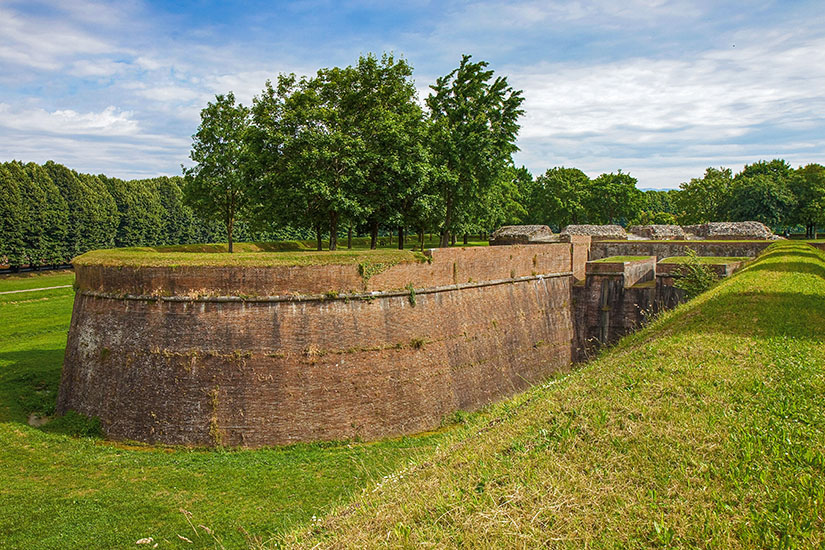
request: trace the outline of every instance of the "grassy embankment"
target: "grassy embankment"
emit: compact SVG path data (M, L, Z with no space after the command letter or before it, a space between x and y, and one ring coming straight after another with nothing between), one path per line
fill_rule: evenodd
M251 451L211 451L108 443L98 437L74 436L87 430L89 425L58 420L36 429L26 424L30 414L50 414L54 407L73 299L72 288L0 295L0 526L0 549L103 549L135 547L136 540L151 536L160 548L230 548L252 546L297 525L305 525L372 482L397 469L444 437L441 433L365 444L343 442ZM70 284L74 274L64 272L0 278L0 291ZM192 545L177 535L193 540Z
M612 256L592 261L592 263L619 263L641 261L645 260L649 260L652 256L640 256L627 255L623 256Z
M452 434L431 457L405 469L316 524L291 534L285 545L306 548L337 547L465 547L470 548L611 547L821 548L825 541L825 345L825 255L802 243L779 243L737 275L630 336L584 368L495 407L471 421L469 431Z
M700 263L708 265L719 265L737 262L747 262L752 260L754 258L746 257L720 257L700 256L696 258ZM689 263L694 260L688 256L674 256L660 260L660 264L680 264Z

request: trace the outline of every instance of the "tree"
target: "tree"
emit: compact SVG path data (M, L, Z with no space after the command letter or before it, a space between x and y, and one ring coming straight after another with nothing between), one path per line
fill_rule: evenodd
M70 257L81 254L89 250L111 246L117 225L117 209L116 204L103 183L94 176L79 174L62 165L48 161L43 167L59 190L68 207L68 219L66 248Z
M470 55L464 55L458 68L438 79L426 101L430 122L430 145L432 157L434 181L444 204L445 212L441 234L441 246L447 246L450 233L455 231L462 223L467 223L466 214L473 204L486 194L500 178L503 170L512 164L511 155L518 150L515 142L519 128L518 119L524 113L520 107L524 99L521 92L510 87L505 77L493 77L493 71L487 69L487 62L472 62Z
M790 181L790 188L795 197L795 202L793 210L793 222L803 224L806 228L806 237L816 238L818 225L825 224L825 167L819 164L809 164L794 171L795 175Z
M155 187L151 184L151 180L134 180L126 181L100 175L96 177L103 183L116 204L117 210L117 226L114 236L114 242L117 247L146 246L162 244L163 218L162 206Z
M496 181L482 201L479 201L480 211L476 216L478 228L478 232L488 232L501 226L519 223L527 216L527 211L524 205L525 201L525 195L530 191L533 180L532 174L524 166L517 168L511 166L503 170L500 178Z
M588 185L585 202L585 206L590 222L595 223L606 223L610 224L627 222L637 216L642 205L643 197L642 193L636 186L637 180L620 170L616 173L602 174Z
M379 225L391 224L401 228L415 222L413 215L420 210L416 205L425 190L427 163L423 138L423 114L417 102L411 67L404 61L385 54L380 60L372 54L361 57L354 67L320 69L314 78L297 79L294 75L280 75L276 87L270 81L261 95L255 98L250 142L257 158L261 184L257 190L261 207L258 218L267 216L295 226L314 228L320 249L322 228L328 228L331 249L336 249L339 229L367 222L371 230L374 245ZM289 212L278 209L278 204L290 204Z
M773 227L784 223L789 217L789 213L794 201L792 196L788 189L764 173L752 176L734 180L729 193L727 210L728 218L732 221L759 221Z
M684 224L695 224L713 221L721 221L725 216L725 211L728 200L728 196L733 179L731 169L722 167L718 168L708 167L703 178L693 178L688 182L680 184L680 191L676 197L675 204L678 214L678 220Z
M630 221L630 225L648 225L657 224L674 225L677 223L676 216L677 209L676 204L677 197L680 192L676 190L650 190L642 192L642 200L641 209L634 219Z
M0 163L0 264L5 264L17 268L25 263L24 232L25 223L24 212L25 205L21 196L20 183L4 165Z
M744 221L755 220L774 227L792 220L793 214L794 198L789 186L794 173L791 168L784 160L775 159L769 162L761 161L744 167L743 171L735 176L729 190L725 209L726 217L732 221Z
M354 190L360 186L363 176L358 161L361 143L351 130L342 103L344 96L342 91L352 77L347 69L320 69L315 78L297 80L294 75L279 75L277 88L268 82L262 95L255 98L252 147L256 152L262 185L258 186L258 196L263 206L258 217L268 211L285 222L315 229L318 249L322 248L322 230L327 226L330 237L330 249L336 249L338 228L342 219L356 218L361 208Z
M352 82L346 91L347 96L342 105L350 122L349 126L361 142L358 163L361 167L360 187L356 189L362 214L371 229L371 248L375 248L379 225L390 224L400 227L399 247L404 247L403 228L409 225L420 225L419 216L428 217L424 211L431 203L428 186L428 154L424 140L425 125L412 76L412 68L405 60L384 54L380 60L371 55L359 57L358 65L351 69Z
M235 104L235 95L231 92L226 95L217 95L214 103L210 102L201 112L201 123L193 139L193 146L189 157L198 164L183 171L186 177L185 196L187 201L200 216L209 219L221 219L226 229L229 253L233 252L233 230L238 219L243 214L248 203L248 171L245 164L248 156L245 135L248 129L250 110L240 104Z
M161 239L163 244L174 245L194 242L197 222L191 209L184 203L183 188L185 181L180 177L158 177L148 181L155 189L161 206L162 218L162 230Z
M531 223L547 224L557 231L570 224L578 224L587 219L587 212L584 205L587 199L586 195L589 189L590 179L584 172L575 168L556 167L548 170L536 179L532 187L527 202L528 218Z

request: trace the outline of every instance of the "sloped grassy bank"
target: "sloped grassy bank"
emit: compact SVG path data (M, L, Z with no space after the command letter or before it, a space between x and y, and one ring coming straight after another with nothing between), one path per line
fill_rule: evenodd
M461 431L440 444L433 457L397 474L311 527L292 534L283 544L290 547L592 547L715 547L719 548L820 547L825 543L825 345L825 255L805 244L776 243L743 272L628 338L583 369L538 388L476 417L469 431Z

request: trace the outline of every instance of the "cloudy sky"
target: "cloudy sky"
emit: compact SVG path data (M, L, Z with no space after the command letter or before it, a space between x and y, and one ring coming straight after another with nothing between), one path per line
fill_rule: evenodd
M452 70L464 52L487 61L527 97L516 160L537 175L554 166L574 166L593 176L620 169L637 177L641 188L672 188L716 165L740 170L744 163L780 157L795 165L825 161L825 33L821 1L775 1L697 2L657 0L533 1L310 0L305 2L249 1L233 3L204 0L96 2L88 0L0 0L0 160L56 161L82 171L128 178L180 173L199 120L199 112L214 95L232 90L245 104L280 72L311 74L321 67L353 64L360 54L390 52L406 57L415 69L416 85L424 97L435 78Z

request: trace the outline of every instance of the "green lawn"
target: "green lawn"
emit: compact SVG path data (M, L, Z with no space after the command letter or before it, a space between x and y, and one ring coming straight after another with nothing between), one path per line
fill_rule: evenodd
M802 243L778 243L738 274L629 337L580 370L496 406L471 421L469 430L450 435L438 452L308 528L300 527L286 539L286 546L304 548L446 548L823 548L825 539L825 255Z
M96 437L74 437L88 427L82 423L58 420L37 429L26 424L30 413L50 414L53 410L72 307L73 289L67 289L4 295L0 301L0 513L0 549L71 549L152 548L134 545L140 538L151 537L163 548L232 548L253 546L291 528L307 524L360 491L433 447L445 434L439 433L369 444L347 443L308 445L250 451L215 451L113 444ZM70 283L65 272L24 278L36 287ZM0 279L0 291L18 288L23 283L21 278Z
M10 291L67 285L71 285L74 281L74 272L70 270L31 272L18 274L0 275L0 292Z

